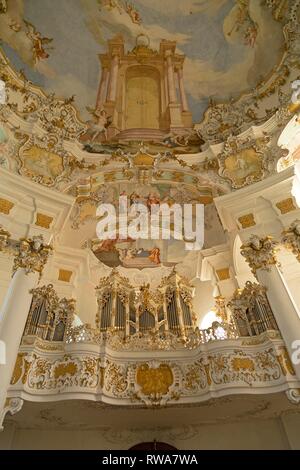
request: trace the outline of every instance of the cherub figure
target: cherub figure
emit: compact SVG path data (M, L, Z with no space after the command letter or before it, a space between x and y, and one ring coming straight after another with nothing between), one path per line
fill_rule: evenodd
M106 141L107 139L107 129L109 125L110 125L112 121L111 117L108 116L106 111L104 109L98 110L91 110L93 109L87 107L88 111L92 113L93 119L87 122L91 132L91 141L94 142L99 136L103 134L105 138Z
M52 38L43 37L40 32L38 32L32 24L24 19L24 22L27 27L27 30L26 35L32 42L34 59L36 63L42 59L47 59L49 56L48 52L45 50L44 45L50 44L53 40Z
M255 44L258 32L258 30L255 24L254 23L247 27L244 37L245 41L245 45L247 45L253 48Z
M141 18L139 13L132 4L128 3L126 3L126 11L130 17L133 23L136 24L140 25L141 23Z

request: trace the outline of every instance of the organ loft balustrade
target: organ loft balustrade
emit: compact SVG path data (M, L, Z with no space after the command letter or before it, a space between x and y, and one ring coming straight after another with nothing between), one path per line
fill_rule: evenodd
M74 327L75 304L73 300L59 299L52 285L38 287L31 292L33 296L22 340L8 390L8 397L29 400L37 399L41 401L82 399L98 401L112 405L163 406L167 403L194 403L232 394L265 394L285 391L289 399L296 404L300 399L300 383L287 350L287 346L279 331L266 295L266 289L258 284L247 283L243 289L236 292L228 304L222 296L217 297L215 309L218 320L206 329L199 329L192 306L193 287L174 271L153 291L147 283L137 288L132 285L114 269L109 276L100 280L96 293L98 304L96 325L82 324Z

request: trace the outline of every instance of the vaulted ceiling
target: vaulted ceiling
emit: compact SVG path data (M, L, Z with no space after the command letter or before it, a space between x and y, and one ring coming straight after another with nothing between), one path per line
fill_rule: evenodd
M58 97L65 98L75 95L75 103L83 119L89 117L85 106L94 106L99 79L100 66L97 54L107 51L106 41L117 34L123 34L126 48L130 50L134 47L137 36L142 33L148 36L151 48L157 49L160 41L164 39L177 41L177 51L185 55L184 74L186 91L195 122L201 120L210 100L228 100L250 91L264 78L269 77L283 57L285 40L282 28L289 1L281 2L280 10L272 9L264 2L245 0L188 0L183 2L179 0L137 0L133 2L122 0L47 0L38 3L34 0L5 0L7 10L0 13L0 29L3 49L15 68L24 71L27 78L48 92L54 92Z

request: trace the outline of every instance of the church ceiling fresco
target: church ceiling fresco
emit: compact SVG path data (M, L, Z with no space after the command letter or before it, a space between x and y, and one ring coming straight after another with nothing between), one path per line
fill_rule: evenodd
M72 230L77 232L77 236L84 237L85 241L82 247L91 249L94 254L101 262L110 267L122 266L126 268L134 268L138 269L164 267L171 267L183 261L186 257L187 253L184 240L178 240L175 234L174 217L170 218L171 240L161 239L134 239L129 236L125 239L116 238L105 240L100 240L95 237L95 225L98 219L95 212L100 201L113 204L117 209L119 205L119 196L127 196L129 207L134 203L144 204L148 210L149 224L150 224L151 204L167 204L170 208L175 204L183 204L188 203L194 205L200 202L204 202L204 188L200 191L193 186L172 184L168 182L155 184L115 182L105 186L96 184L92 192L92 197L85 195L87 187L82 181L79 191L82 195L72 213L70 219ZM204 231L205 249L217 242L225 242L225 237L211 197L206 196ZM73 237L74 243L78 243L75 237ZM193 225L196 222L193 216ZM133 220L129 217L129 223Z
M95 107L100 68L98 54L106 52L107 46L106 42L117 34L123 34L126 50L133 50L138 34L145 34L149 39L151 47L156 50L161 39L176 41L177 52L186 56L184 64L184 81L187 95L194 122L200 122L211 104L235 100L242 94L247 94L272 74L281 62L287 42L287 32L282 30L292 2L288 0L277 2L242 0L179 1L175 0L138 0L131 2L120 0L44 0L37 4L36 0L1 0L0 24L2 48L16 70L21 70L32 83L41 86L47 93L54 92L58 98L73 99L83 121L91 118L87 109ZM257 114L255 106L248 106L248 120L253 120ZM283 83L288 70L284 68L275 80Z
M224 241L224 236L213 201L216 197L256 182L275 172L278 161L287 154L277 146L278 136L293 114L291 107L291 84L299 75L300 32L299 21L300 0L263 1L245 0L176 1L71 0L0 0L0 79L5 84L6 102L0 105L0 165L33 181L74 196L75 202L68 228L69 240L74 240L73 246L79 248L86 246L108 266L134 267L138 269L171 266L185 259L184 248L175 243L138 243L134 240L114 240L107 246L95 240L96 208L99 203L115 200L125 191L129 198L135 194L146 202L152 198L169 203L194 201L205 204L205 248ZM186 201L180 199L184 192Z

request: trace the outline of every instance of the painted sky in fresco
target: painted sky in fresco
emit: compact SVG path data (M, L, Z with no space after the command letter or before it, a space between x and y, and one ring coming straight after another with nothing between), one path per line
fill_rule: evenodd
M4 51L16 69L23 69L27 77L33 82L63 98L76 95L75 102L83 118L89 117L85 106L94 106L100 75L100 67L97 54L106 51L106 41L118 33L122 33L126 41L126 49L133 49L137 34L144 33L149 36L151 48L157 48L161 39L177 40L177 51L186 55L184 70L185 85L189 102L195 122L199 121L208 104L210 97L221 100L236 97L242 92L250 89L278 63L283 51L281 25L273 19L270 10L261 6L257 0L250 1L248 9L240 10L240 2L233 0L138 0L130 2L141 21L134 22L132 17L126 12L126 2L122 0L10 0L8 13L0 15L0 34ZM49 57L32 63L32 43L29 39L24 19L31 23L42 36L53 39L47 47ZM20 29L17 33L11 28L12 20L19 24Z

